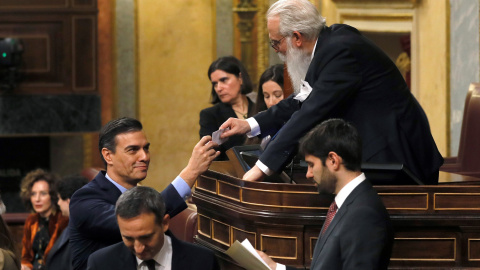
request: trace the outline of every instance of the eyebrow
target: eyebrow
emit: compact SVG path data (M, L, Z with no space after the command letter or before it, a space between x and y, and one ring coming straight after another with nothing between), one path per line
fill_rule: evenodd
M125 150L134 149L145 148L145 147L149 148L150 146L150 142L147 143L147 144L142 147L143 146L135 145L129 145L124 148Z
M154 235L156 233L154 232L148 234L137 236L139 237L134 237L125 235L121 235L125 238L130 239L137 239L148 238Z

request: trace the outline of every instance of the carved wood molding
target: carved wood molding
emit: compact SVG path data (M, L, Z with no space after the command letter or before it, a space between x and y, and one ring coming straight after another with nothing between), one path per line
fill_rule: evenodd
M359 6L374 5L385 5L392 6L399 5L415 7L420 1L421 0L332 0L335 4L340 5L355 5Z

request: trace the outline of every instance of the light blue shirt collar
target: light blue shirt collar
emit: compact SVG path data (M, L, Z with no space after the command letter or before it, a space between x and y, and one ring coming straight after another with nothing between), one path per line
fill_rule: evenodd
M118 188L121 192L123 194L127 189L119 184L111 178L109 176L107 172L105 175L106 179L107 179Z

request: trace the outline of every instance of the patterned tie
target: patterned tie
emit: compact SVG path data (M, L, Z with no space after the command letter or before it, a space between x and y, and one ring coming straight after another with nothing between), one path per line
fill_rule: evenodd
M338 208L336 204L335 199L331 204L327 214L323 230L322 231L321 235L323 235L327 229L334 217L336 213Z
M152 259L144 261L146 266L147 266L149 270L155 270L155 265L156 263L154 259Z

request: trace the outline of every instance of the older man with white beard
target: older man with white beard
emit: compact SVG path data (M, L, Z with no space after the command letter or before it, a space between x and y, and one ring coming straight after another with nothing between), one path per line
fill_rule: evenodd
M341 24L335 24L329 27L325 26L325 20L308 0L280 0L272 5L267 13L267 24L271 46L286 63L295 93L268 110L246 120L230 118L219 129L231 128L222 134L222 138L246 133L250 136L259 136L276 135L262 154L254 167L244 175L243 180L259 181L266 175L281 171L295 154L299 139L317 124L329 118L341 118L353 124L361 134L363 150L362 161L372 163L402 163L421 181L426 184L436 184L438 180L438 171L443 161L431 134L427 118L422 108L412 94L398 69L385 53L353 27Z

